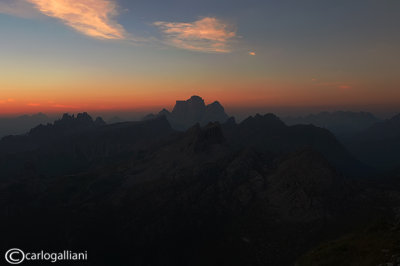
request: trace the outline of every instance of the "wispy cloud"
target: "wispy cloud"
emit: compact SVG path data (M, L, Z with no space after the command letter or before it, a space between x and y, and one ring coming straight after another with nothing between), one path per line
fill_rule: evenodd
M146 37L132 37L116 19L119 9L116 0L0 0L0 13L4 13L24 17L35 17L41 14L61 20L66 25L85 35L96 38L103 39L113 39L130 41L133 43L158 43L161 41L154 36ZM203 52L228 53L232 51L232 43L237 37L235 29L229 24L214 17L204 17L192 22L169 22L159 21L152 23L162 32L163 36L162 43L184 49ZM249 52L250 55L255 55L255 52Z
M0 13L7 14L20 17L27 18L35 17L37 15L37 11L35 11L32 5L26 1L24 0L1 0L0 3Z
M184 49L205 52L210 52L227 53L231 51L230 43L236 35L235 31L231 29L231 26L216 18L210 17L206 17L190 23L172 22L167 22L159 21L154 23L154 25L161 29L166 39L166 43L173 46Z
M15 99L10 98L6 100L0 100L0 104L14 103L15 101Z
M345 85L340 85L339 88L342 89L351 89L352 87L352 86L344 84Z
M93 37L105 39L124 39L126 35L124 28L113 18L118 14L116 1L110 0L26 0L34 5L37 10L48 16L60 19L65 24L86 35Z
M315 78L312 78L311 80L314 84L314 85L322 87L329 87L341 89L352 89L353 87L353 83L335 82L319 82L319 80Z
M72 105L68 105L58 104L54 104L52 105L51 106L51 107L58 108L65 108L72 109L76 109L79 107Z
M38 107L42 105L39 103L28 103L27 106L34 107Z

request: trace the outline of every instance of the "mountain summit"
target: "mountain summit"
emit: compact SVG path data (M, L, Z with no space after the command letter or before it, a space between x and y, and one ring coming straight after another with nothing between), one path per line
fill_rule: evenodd
M28 135L32 137L37 137L46 139L50 137L52 138L56 136L62 135L66 135L86 130L91 128L100 126L104 126L105 124L104 120L100 117L97 117L95 121L88 113L84 112L85 113L78 113L76 117L67 113L64 114L61 119L57 120L52 124L42 125L42 124L34 128L29 131Z
M208 105L206 105L204 101L201 97L197 96L193 96L187 100L177 100L172 112L167 111L169 110L164 109L158 113L157 117L158 116L166 116L172 127L178 130L185 130L189 128L198 123L202 126L206 125L210 122L218 122L223 123L227 121L229 117L225 112L224 107L217 101L214 102ZM154 114L150 114L145 117L144 120L151 119L157 116Z

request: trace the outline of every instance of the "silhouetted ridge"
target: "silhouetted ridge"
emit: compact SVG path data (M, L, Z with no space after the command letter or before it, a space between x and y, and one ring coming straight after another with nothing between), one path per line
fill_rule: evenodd
M201 123L204 124L208 123L209 122L214 122L218 121L218 122L222 123L228 120L229 118L227 114L226 114L223 106L217 101L214 102L206 106L206 108L204 116L202 118Z
M400 113L396 115L390 119L392 121L398 123L400 123Z
M400 165L400 113L392 118L375 124L369 128L359 133L353 138L349 139L346 143L350 150L362 161L367 164L375 167L380 170L391 170Z
M102 119L104 118L99 117L98 116L94 122L95 125L97 126L101 126L106 125L106 122Z
M183 101L176 101L176 105L174 107L172 111L172 115L177 117L177 119L186 119L201 120L201 119L206 108L204 101L201 97L197 96L192 96L189 100Z
M83 113L78 113L76 118L74 114L70 115L67 113L63 114L62 118L58 120L55 121L53 125L55 127L75 127L85 125L93 125L93 120L91 116L87 113Z
M216 101L212 103L206 106L208 107L205 107L211 111L214 111L219 112L224 111L224 110L223 106L218 102L220 101Z
M249 117L237 125L232 124L224 124L223 127L226 138L232 143L239 147L252 147L258 150L272 152L282 154L295 151L298 149L311 148L323 154L335 167L348 174L354 175L365 174L366 169L363 165L350 155L350 154L335 137L332 133L325 129L310 125L306 125L286 126L276 115L272 114L261 115L257 115Z
M0 171L6 167L6 169L20 168L27 161L35 166L39 173L44 173L50 175L72 173L86 169L95 163L104 160L108 161L117 158L121 159L127 156L131 156L143 149L148 148L171 135L173 131L169 123L165 117L159 117L153 120L136 122L124 122L107 125L103 125L101 118L94 121L86 114L76 116L67 114L53 124L45 126L41 125L32 130L30 134L23 136L15 136L3 139L0 143ZM21 158L10 165L9 160L13 161L9 154L16 154Z
M172 127L179 130L185 130L194 125L198 123L202 126L206 125L210 122L217 122L224 123L229 117L225 112L223 106L217 101L214 102L206 106L204 101L201 97L197 96L193 96L189 99L184 101L178 100L173 108L172 112L167 111L169 110L164 109L157 114L159 115L150 114L144 117L143 120L153 119L158 116L166 116Z
M42 113L31 115L24 115L17 117L0 117L0 139L8 135L16 135L25 134L32 128L40 124L46 124L51 121L51 118Z
M343 138L341 139L351 137L363 130L367 129L374 124L380 121L380 120L372 114L367 112L335 111L337 112L323 112L316 114L311 114L306 116L294 117L284 117L283 120L286 124L290 125L305 124L312 124L316 126L328 129L332 132L338 137Z
M382 139L395 138L400 136L400 114L398 114L390 119L380 122L377 123L362 132L355 137L358 139L373 139L377 140Z
M273 129L277 129L277 130L281 129L286 128L286 125L275 115L271 113L263 115L257 114L253 117L254 116L251 116L246 119L239 124L242 127L250 128L254 130L267 129L271 130Z
M88 113L84 112L85 113L78 113L76 117L67 113L64 114L61 119L57 120L52 124L40 125L30 130L28 134L29 136L34 137L44 138L51 137L56 137L60 135L66 135L75 133L99 126L106 125L103 119L99 117L94 121Z
M169 111L164 108L164 109L161 110L158 115L162 116L166 116L166 117L171 114Z

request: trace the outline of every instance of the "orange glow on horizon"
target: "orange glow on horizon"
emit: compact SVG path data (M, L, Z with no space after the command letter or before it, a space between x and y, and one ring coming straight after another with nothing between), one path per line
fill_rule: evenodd
M267 94L264 87L254 87L246 92L241 86L236 87L232 86L230 90L232 93L226 93L226 88L222 87L218 87L200 91L190 90L184 92L164 93L159 93L157 99L152 92L133 95L129 95L109 97L78 97L70 95L67 97L48 100L42 100L38 97L29 99L25 97L16 97L5 100L0 100L0 116L16 114L29 114L41 112L46 113L62 113L67 112L74 113L86 111L91 112L147 111L152 112L158 111L164 108L171 110L174 105L176 100L185 100L189 98L193 95L201 96L207 104L218 101L226 108L274 107L285 106L299 107L347 105L366 105L381 100L380 102L384 103L386 99L378 99L375 97L373 102L370 95L366 94L362 97L358 96L356 104L353 97L359 93L346 88L346 90L336 89L343 93L337 94L333 91L323 91L307 94L300 88L295 89L282 86L271 86ZM350 96L343 98L343 94Z
M0 81L0 116L16 114L29 114L41 112L46 113L80 112L84 111L91 112L146 111L154 112L164 108L171 110L177 100L185 100L194 95L202 96L207 104L217 100L226 108L272 107L343 106L351 106L375 104L396 104L400 98L400 92L395 85L387 87L387 91L392 93L381 94L375 88L379 85L366 83L359 81L329 81L313 78L287 80L279 79L258 79L251 77L242 78L238 80L230 80L226 77L200 80L190 76L177 80L171 80L160 78L152 80L147 77L135 80L117 79L113 80L100 76L96 83L92 80L70 80L58 77L47 84L40 85L39 79L31 84L25 81L18 86L14 82L5 80ZM57 81L61 85L54 89L54 85Z

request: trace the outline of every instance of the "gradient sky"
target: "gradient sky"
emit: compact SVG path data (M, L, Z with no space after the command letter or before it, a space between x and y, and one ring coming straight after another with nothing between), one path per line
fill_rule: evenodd
M400 105L400 0L354 0L350 1L304 0L212 0L116 0L0 0L0 115L21 113L50 112L149 110L163 106L170 107L178 99L185 99L194 94L200 95L208 102L219 100L226 108L281 107L307 107L328 106L332 108L352 107L356 109L372 106L393 108Z

